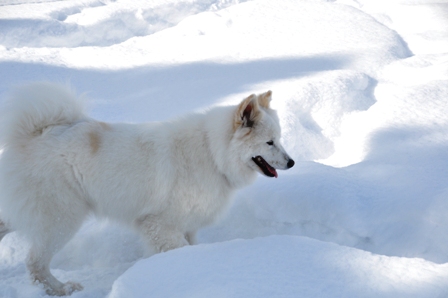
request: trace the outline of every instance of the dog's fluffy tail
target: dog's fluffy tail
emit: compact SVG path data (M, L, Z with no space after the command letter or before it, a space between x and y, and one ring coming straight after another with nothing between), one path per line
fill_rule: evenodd
M26 142L36 135L40 135L45 128L54 125L61 125L73 123L84 117L84 107L80 100L76 97L75 93L68 88L51 83L34 83L16 89L5 103L1 111L0 142L0 150L3 148L22 144Z

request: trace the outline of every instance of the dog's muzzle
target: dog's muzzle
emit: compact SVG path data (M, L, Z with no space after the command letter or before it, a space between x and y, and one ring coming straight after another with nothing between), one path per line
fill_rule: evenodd
M260 168L265 175L269 177L276 177L277 179L278 175L276 169L274 168L268 163L260 156L255 156L257 157L252 157L252 159L256 165Z

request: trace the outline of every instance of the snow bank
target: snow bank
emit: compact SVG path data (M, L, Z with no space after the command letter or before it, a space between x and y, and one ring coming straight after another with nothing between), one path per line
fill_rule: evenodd
M166 253L156 255L148 259L139 261L114 282L109 298L142 297L248 297L362 297L440 297L448 292L448 286L441 286L448 276L447 265L436 265L423 260L399 258L388 258L354 249L321 242L307 238L286 236L273 236L251 240L236 240L228 242L184 248Z
M409 46L414 54L431 54L444 53L448 52L448 34L446 30L448 23L447 15L448 11L446 0L395 0L391 1L385 0L363 0L351 1L339 0L335 2L347 3L367 12L380 22L384 24L388 27L400 33L404 40Z
M221 9L235 3L231 1L215 1L211 0L193 1L178 0L162 1L110 1L88 0L70 0L66 1L53 1L50 5L42 1L31 1L25 5L23 0L18 6L8 6L0 11L1 24L0 31L0 43L7 48L36 47L40 48L67 47L71 48L87 46L108 46L125 41L136 36L145 36L176 25L186 17L204 11Z
M238 4L219 11L205 12L183 19L177 26L149 35L115 41L116 45L99 48L84 47L57 49L43 48L17 48L12 51L1 51L2 56L10 60L36 62L43 56L47 56L46 63L71 67L119 69L147 65L163 65L175 63L190 63L200 61L241 62L251 60L299 57L303 59L319 56L330 57L335 54L343 58L344 63L372 74L381 66L389 63L396 59L409 56L409 52L402 40L397 34L368 15L352 7L319 1L300 1L284 0L275 2L262 0ZM72 41L70 34L66 35L64 31L60 33L64 38L58 38L58 29L51 38ZM23 30L31 30L26 35L34 36L35 23L28 27L20 25ZM111 23L112 28L127 28L119 23ZM123 22L119 16L113 18L114 22ZM199 2L190 2L192 7ZM99 31L108 33L115 30ZM177 11L174 6L169 11ZM190 7L189 13L196 11Z

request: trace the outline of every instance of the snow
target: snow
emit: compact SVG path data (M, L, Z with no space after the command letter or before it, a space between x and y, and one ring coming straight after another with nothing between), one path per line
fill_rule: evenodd
M363 297L419 297L428 296L435 297L438 293L437 284L442 285L448 274L446 265L437 265L420 259L390 258L376 255L363 251L296 236L271 236L249 240L236 240L208 245L201 245L154 256L138 262L117 280L114 284L109 298L129 297L129 292L135 297L208 297L297 297L298 292L303 297L358 297L361 292Z
M279 172L279 179L258 178L255 184L238 192L231 208L217 223L200 231L198 245L143 258L143 245L135 233L112 223L90 219L66 247L55 256L50 268L57 278L81 282L86 288L72 297L447 297L448 253L448 50L448 0L281 0L277 1L197 0L144 1L70 0L64 1L0 0L0 101L5 97L12 86L34 80L48 80L70 84L90 99L90 115L102 120L135 122L164 120L212 105L234 103L249 94L273 90L273 104L280 114L285 148L296 161L296 167L286 172ZM24 264L28 243L15 233L10 233L0 242L0 297L43 297L44 290L31 284Z

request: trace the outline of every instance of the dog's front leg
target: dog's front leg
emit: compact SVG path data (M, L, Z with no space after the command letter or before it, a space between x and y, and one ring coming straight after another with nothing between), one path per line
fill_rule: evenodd
M197 243L196 236L196 232L188 232L185 234L185 238L191 246L192 245L193 245Z
M0 219L0 241L1 241L3 237L7 234L11 232L11 231L7 225Z
M156 249L157 252L163 252L184 246L189 245L189 243L186 239L184 233L180 232L173 224L167 224L163 217L152 215L148 215L136 221L136 225L145 242L146 242L149 248Z

